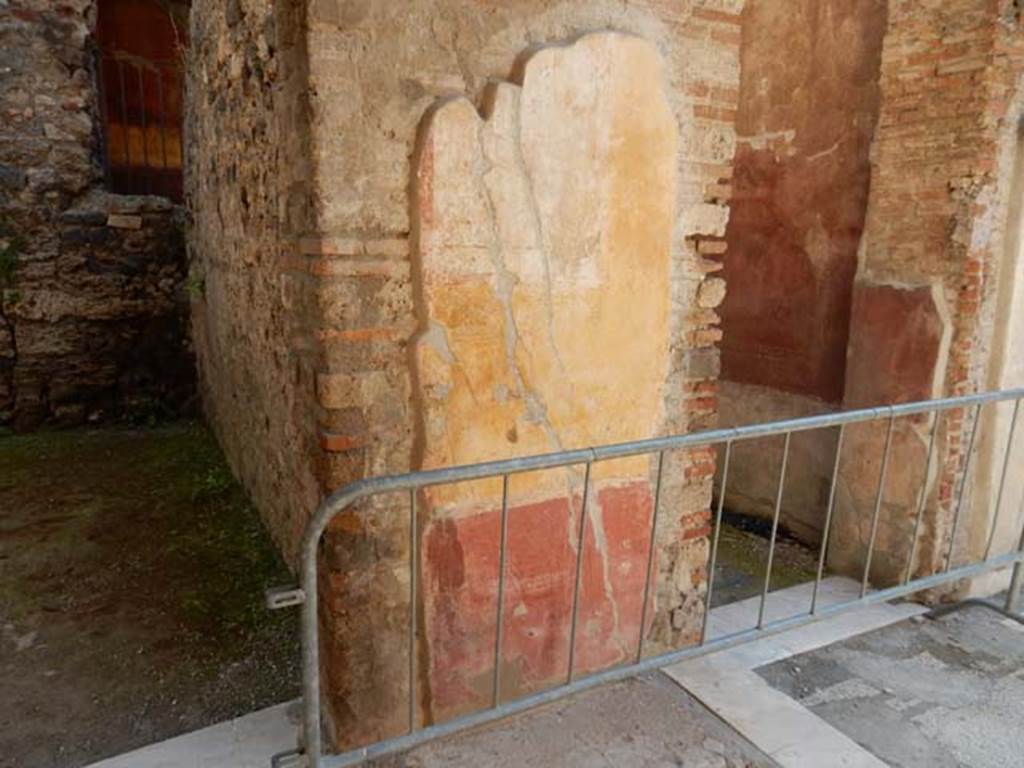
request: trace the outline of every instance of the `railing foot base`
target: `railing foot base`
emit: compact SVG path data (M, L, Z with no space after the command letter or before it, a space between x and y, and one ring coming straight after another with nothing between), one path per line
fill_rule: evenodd
M936 618L956 612L966 607L974 606L981 607L991 610L1007 618L1024 625L1024 616L1007 610L1006 609L983 598L970 598L945 606L940 606L933 609L926 614L930 618Z
M305 768L307 764L304 750L296 749L274 754L270 759L271 768Z

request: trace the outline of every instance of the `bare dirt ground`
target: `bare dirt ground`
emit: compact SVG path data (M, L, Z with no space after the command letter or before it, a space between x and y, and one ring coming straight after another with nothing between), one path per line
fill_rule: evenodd
M770 522L729 514L723 521L716 564L712 606L717 607L762 594L769 548ZM780 528L777 537L770 587L772 591L812 581L816 577L818 553L795 539Z
M43 433L27 436L0 435L0 768L71 768L297 696L299 675L297 622L293 611L269 613L261 605L264 586L292 581L248 501L231 476L209 430L197 422L143 430L129 428Z

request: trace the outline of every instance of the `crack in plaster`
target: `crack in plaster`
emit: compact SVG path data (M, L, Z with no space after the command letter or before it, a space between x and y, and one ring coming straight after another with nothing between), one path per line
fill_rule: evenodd
M595 396L583 384L581 392L566 362L579 357L580 351L568 345L564 356L559 344L558 331L570 332L560 320L564 309L570 319L581 314L555 300L581 301L580 293L599 287L596 259L586 264L594 274L576 275L571 268L581 269L572 258L565 266L559 261L561 241L548 242L558 222L545 219L545 176L531 173L532 143L525 145L524 116L520 103L523 87L512 83L500 83L485 98L483 111L474 110L471 124L466 112L453 113L451 127L464 133L444 134L446 139L462 140L461 156L449 155L447 171L461 181L461 190L448 187L449 224L462 239L451 243L476 249L480 262L469 251L451 272L438 261L438 273L456 278L444 285L449 292L462 279L471 279L476 293L490 283L490 306L474 305L474 310L489 313L488 342L496 359L485 375L489 381L495 372L504 370L505 382L491 383L493 400L504 403L511 397L521 401L510 417L534 425L530 446L563 450L563 429L576 441L587 440L585 431L578 434L562 420L574 418L573 406L563 413L560 399L547 402L567 389L570 404L576 399ZM601 479L592 475L587 504L587 527L592 529L594 555L600 558L602 593L593 603L596 621L611 621L614 625L609 637L621 653L629 653L626 644L636 638L622 638L623 620L614 589L615 573L605 516L596 488ZM580 559L586 552L578 546L583 507L577 502L582 470L573 466L562 475L569 504L568 546ZM459 360L447 343L445 325L429 319L423 339L449 368ZM584 89L581 98L586 110L599 113L590 124L610 129L614 115L603 91ZM589 213L569 250L594 255L604 247L602 232L593 232ZM602 210L590 212L598 222L613 214L604 210L606 190L594 195ZM477 199L468 209L454 201L466 194ZM549 153L558 142L538 135ZM558 481L548 486L548 498L558 497ZM679 292L674 290L668 301L678 307ZM465 99L463 106L451 109L474 109ZM607 148L610 135L597 142ZM678 276L671 269L666 279L671 281ZM541 98L539 108L551 107ZM446 320L449 326L463 320ZM590 534L584 530L584 547ZM572 196L567 203L580 205ZM598 346L591 353L604 354ZM500 315L502 326L493 325Z
M496 169L482 136L484 124L480 122L477 126L477 143L480 150L479 160L485 167L479 178L483 180L486 193L484 197L489 213L488 220L492 237L488 250L494 271L494 293L501 306L504 320L504 336L506 360L518 394L526 405L528 416L532 422L541 426L554 450L564 450L560 437L550 421L547 406L542 396L533 388L529 386L518 359L517 350L520 346L524 348L515 315L512 293L517 279L509 270L506 263L503 243L498 230L498 214L492 187L487 180Z
M526 184L529 211L534 229L535 242L543 259L546 299L547 326L549 342L563 376L567 375L568 371L556 340L554 329L554 298L552 272L550 254L547 247L543 222L536 196L534 180L526 164L522 149L521 136L521 112L519 99L517 97L515 123L518 127L516 139L513 143L513 158L517 168Z
M512 295L517 279L508 269L498 225L498 212L491 181L497 176L495 161L482 135L487 126L495 124L489 120L478 126L477 137L481 161L487 165L479 176L484 182L492 237L491 256L495 271L495 292L501 304L505 318L506 356L516 384L527 406L529 416L544 429L555 450L564 450L562 440L548 417L548 410L543 398L536 390L528 386L518 360L517 349L529 355L518 329ZM548 341L562 375L566 374L566 367L557 345L554 329L554 297L550 254L544 237L543 222L536 196L534 182L523 157L520 123L520 89L516 88L517 94L512 103L515 113L511 122L516 128L515 136L511 137L513 168L520 175L525 187L534 244L541 255L544 267L545 313ZM614 594L608 541L602 507L595 493L591 499L588 493L588 516L601 566L605 599L611 608L613 623L613 635L618 643L621 624L620 610ZM570 466L566 472L567 498L573 499L574 484L580 480L580 470ZM569 546L581 558L584 553L579 547L578 522L568 529ZM570 502L570 511L575 511L575 505Z
M486 166L480 174L484 184L489 223L492 236L489 252L494 270L494 292L501 306L504 319L505 356L517 392L526 406L528 418L543 429L553 450L565 450L561 439L549 418L546 403L537 391L528 386L526 377L519 362L518 349L522 348L525 353L529 353L522 341L515 315L513 293L517 278L509 271L505 258L504 247L498 224L498 207L495 201L492 181L497 175L494 160L483 138L487 123L477 124L477 142L480 152L479 159ZM535 243L545 259L548 330L553 340L550 273L549 258L540 231L540 219L532 183L525 171L525 165L517 162L516 169L526 180L527 195L533 218ZM570 514L575 519L574 485L579 476L579 470L569 466L564 473ZM577 558L584 556L578 541L579 522L567 527L568 546L575 552ZM599 526L603 537L603 521L591 512L592 526L597 540ZM518 131L513 141L517 158L522 155ZM606 593L610 588L610 577L605 568L604 578ZM515 122L518 126L518 96L515 100L517 113Z

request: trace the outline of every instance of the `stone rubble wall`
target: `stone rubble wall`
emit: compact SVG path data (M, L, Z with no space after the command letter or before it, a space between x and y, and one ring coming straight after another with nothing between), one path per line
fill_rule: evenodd
M192 219L188 243L191 267L193 332L204 409L237 476L242 480L286 557L296 567L303 526L321 498L319 450L315 440L318 306L314 276L293 271L295 245L315 224L316 209L312 189L304 0L197 0L192 3L186 114L186 193Z
M118 196L105 192L98 156L98 108L89 52L90 35L96 19L93 0L70 0L58 6L41 0L13 0L0 6L0 191L0 423L28 430L43 424L71 425L124 415L139 419L175 413L192 399L194 372L187 336L183 210L160 198Z

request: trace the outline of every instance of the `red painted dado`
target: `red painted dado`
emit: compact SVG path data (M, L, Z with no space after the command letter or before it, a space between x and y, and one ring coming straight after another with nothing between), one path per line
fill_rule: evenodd
M932 396L936 367L939 360L943 334L943 321L930 287L907 288L885 285L858 284L855 289L851 322L852 333L849 347L845 405L850 408L865 407L927 399Z
M432 522L424 533L422 569L425 632L429 659L426 677L434 722L486 705L491 698L497 604L500 524L500 509ZM576 496L571 517L567 498L557 498L509 508L502 652L502 697L507 698L550 685L567 676L580 501ZM589 504L575 658L577 673L608 667L635 654L638 644L651 524L652 496L648 482L635 482L629 485L601 488Z

